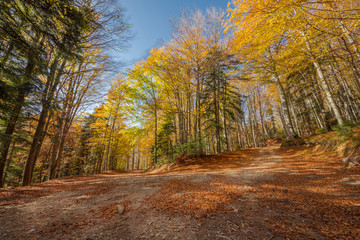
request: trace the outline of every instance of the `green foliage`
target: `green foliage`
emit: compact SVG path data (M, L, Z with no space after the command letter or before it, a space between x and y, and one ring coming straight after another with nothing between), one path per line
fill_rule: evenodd
M194 155L201 154L201 149L203 149L206 144L205 140L199 143L199 141L194 139L192 139L187 142L183 144L179 144L174 146L174 150L175 156L178 156L182 154L189 155Z
M161 157L160 156L157 160L157 164L155 165L159 166L170 163L174 162L173 161L171 158Z
M173 149L171 137L172 133L174 133L174 125L172 120L171 119L172 115L167 115L165 118L164 122L162 125L158 134L158 146L157 144L158 150L158 156L160 156L164 155L168 157L172 158L173 153Z
M6 182L8 186L19 186L20 184L21 179L23 170L22 167L22 166L17 165L13 163L10 163L7 173L6 178Z
M345 121L343 125L337 125L333 127L333 129L339 136L343 137L347 137L351 136L354 132L352 128L356 125L355 124L349 121Z
M324 133L328 132L327 131L327 129L325 128L319 128L318 131L323 134Z

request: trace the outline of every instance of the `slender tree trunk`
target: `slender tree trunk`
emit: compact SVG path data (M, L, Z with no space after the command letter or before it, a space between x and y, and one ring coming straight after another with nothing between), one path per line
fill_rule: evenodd
M43 161L39 171L39 181L41 184L42 180L42 172L45 166L48 161L49 156L51 152L51 149L54 147L51 145Z
M320 83L321 83L323 89L327 100L329 104L329 105L333 111L336 119L337 119L339 125L343 125L344 123L344 121L340 111L333 97L329 87L328 84L325 79L322 71L317 61L313 61L314 66L318 75Z
M11 115L4 134L3 139L0 146L1 146L0 151L1 149L0 162L0 188L3 187L4 181L3 183L3 178L5 165L9 150L12 140L12 136L15 130L16 124L19 118L21 111L23 105L25 100L25 96L24 93L19 93L18 100L19 100L19 104L17 104Z
M216 88L214 92L215 114L215 119L216 125L215 129L216 135L216 151L217 153L221 152L221 148L220 127L220 117L219 100L219 94L220 96L219 89L219 85L215 78L214 80L215 84L216 84Z
M343 21L341 19L339 25L344 34L347 41L350 46L353 46L353 51L354 49L355 54L357 57L358 61L360 61L360 54L358 48L359 47L356 40L352 37L350 32L349 31L346 27Z
M258 91L258 105L259 109L260 121L262 129L262 136L264 144L265 144L266 136L266 135L270 135L269 134L265 125L263 112L262 107L260 96L260 91Z
M276 129L275 118L272 111L271 112L271 117L270 115L271 119L272 131L272 137L277 137L277 133Z
M58 156L61 142L61 135L59 134L57 135L56 135L54 140L53 149L50 160L48 176L48 179L54 179L56 175L56 168L57 162L56 164L57 156Z
M51 179L55 178L60 165L61 164L62 156L66 140L67 135L72 123L73 119L69 119L68 116L65 120L64 126L60 136L60 145L57 152L55 164L52 174Z
M138 146L137 148L137 165L136 169L139 170L140 169L140 165L141 157L140 158L141 154L140 156L140 150Z
M258 147L257 143L255 130L254 115L252 103L251 99L248 100L249 117L250 127L252 140L253 142L253 147Z
M4 183L2 182L4 171L5 164L12 139L11 138L15 130L16 124L18 120L21 113L22 108L25 103L26 91L27 86L26 86L32 77L32 73L33 73L36 66L34 60L34 56L30 55L28 57L28 62L24 74L24 79L23 86L19 90L17 98L17 102L13 110L10 115L9 121L5 130L4 136L4 140L2 142L0 146L0 187L2 187Z
M135 148L134 146L132 153L132 154L131 169L134 170L135 168Z
M33 171L37 157L38 148L40 148L42 143L41 140L43 133L43 129L44 129L48 113L50 106L49 107L47 103L43 108L42 112L41 112L39 120L33 139L29 152L24 171L23 180L23 184L21 185L25 186L30 185L32 180Z
M11 149L10 155L7 161L6 162L6 166L4 174L2 181L2 184L4 185L0 186L0 188L4 187L4 186L6 179L9 167L11 163L15 147L15 142L13 142Z
M50 75L48 86L49 92L45 91L43 99L43 107L39 119L38 123L33 139L29 152L24 171L23 177L23 181L22 185L25 186L31 185L33 172L38 155L40 149L42 144L42 136L44 133L44 129L53 98L56 89L60 81L66 62L66 60L63 60L57 75L54 79L55 69ZM50 82L53 82L52 86L50 86ZM53 62L56 63L56 60Z
M332 110L339 125L343 125L344 121L340 111L334 99L327 82L325 79L323 72L317 60L314 56L312 51L311 50L310 44L307 38L305 37L306 41L306 46L309 53L312 59L314 68L315 68L318 78L322 87L324 91L327 102ZM302 33L304 37L306 35L303 33Z
M284 131L287 136L289 136L288 127L283 116L281 109L281 108L280 106L279 113L280 119L283 126Z
M245 121L245 117L243 117L241 122L240 123L243 130L243 131L245 138L245 143L246 143L245 147L249 148L250 146L250 142L249 138L248 129Z
M276 76L272 77L274 78L276 85L278 89L282 106L283 109L286 116L286 118L288 122L288 125L285 120L284 118L284 122L287 127L286 128L288 136L289 137L290 137L294 136L295 132L293 122L291 118L290 110L288 100L287 95L278 77Z
M158 130L158 122L157 107L157 103L155 99L155 107L154 111L155 119L155 125L154 136L155 140L154 153L154 167L157 163L157 151L158 139L158 135L157 137L158 133L157 134Z
M222 110L223 119L223 123L224 135L226 147L226 151L230 151L229 140L228 135L228 131L226 119L226 106L227 102L226 93L227 95L226 89L226 85L224 88L224 98Z
M109 170L109 166L111 154L112 148L111 149L112 136L115 128L116 118L115 116L113 119L113 120L110 130L108 141L107 152L104 165L104 171L105 171Z

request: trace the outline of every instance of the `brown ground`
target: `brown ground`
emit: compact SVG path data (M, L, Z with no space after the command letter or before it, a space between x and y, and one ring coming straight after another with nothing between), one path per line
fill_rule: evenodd
M340 159L335 157L312 152L304 148L281 148L273 146L264 148L250 149L190 160L166 173L150 174L114 172L93 176L81 176L65 178L30 187L25 187L0 191L0 239L270 239L360 239L360 166L347 169L340 165ZM123 204L126 212L122 215L117 214L116 204Z

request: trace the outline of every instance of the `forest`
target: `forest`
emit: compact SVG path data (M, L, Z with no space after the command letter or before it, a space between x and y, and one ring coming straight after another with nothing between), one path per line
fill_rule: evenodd
M257 1L231 0L225 10L213 7L206 10L186 10L174 23L171 40L150 51L146 57L123 72L116 72L118 66L112 55L126 49L132 38L131 25L127 20L126 11L114 0L1 0L0 8L0 186L26 186L61 177L84 174L91 175L109 171L137 169L147 170L163 164L179 161L186 156L200 156L266 146L269 140L303 138L333 131L349 134L354 126L360 123L360 2L355 0L336 0L326 1L290 0L286 1L264 0Z

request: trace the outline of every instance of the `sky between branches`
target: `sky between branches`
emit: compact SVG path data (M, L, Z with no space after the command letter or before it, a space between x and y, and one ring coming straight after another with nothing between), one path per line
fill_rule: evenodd
M132 65L143 58L146 58L150 49L154 47L161 46L171 38L171 34L172 28L171 19L177 19L181 14L183 10L193 10L198 9L203 11L212 6L219 8L226 9L228 0L118 0L122 6L127 10L127 16L129 16L130 27L135 35L134 39L130 41L131 46L123 53L119 53L118 59L125 63L126 68Z

